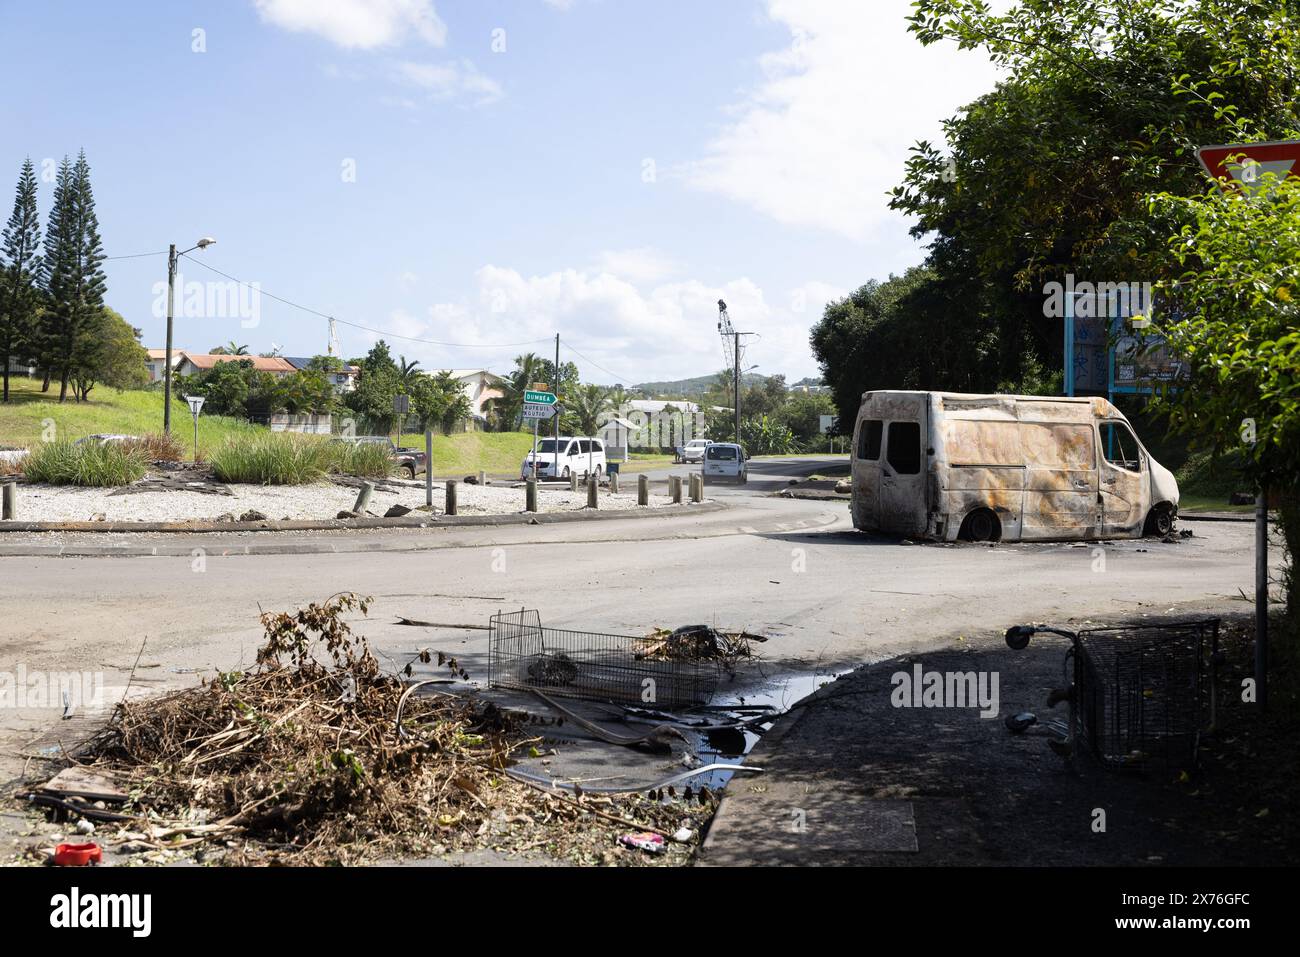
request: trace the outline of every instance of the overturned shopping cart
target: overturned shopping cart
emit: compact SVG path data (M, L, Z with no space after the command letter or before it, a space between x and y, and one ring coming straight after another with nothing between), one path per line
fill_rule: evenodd
M708 660L667 660L646 654L646 638L640 637L543 627L537 609L491 615L489 635L489 682L492 687L520 690L540 690L550 695L672 709L706 705L712 697L721 677L722 663Z

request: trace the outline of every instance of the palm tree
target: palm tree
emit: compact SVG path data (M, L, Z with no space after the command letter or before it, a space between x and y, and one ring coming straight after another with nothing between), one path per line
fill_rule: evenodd
M422 373L418 373L419 360L413 360L408 363L403 354L399 358L398 372L400 381L404 384L409 384L412 379L417 375Z
M247 344L239 344L233 340L222 346L213 347L210 354L219 355L245 356L250 354Z
M513 429L518 428L521 419L525 392L529 390L540 372L543 361L534 352L515 357L516 368L504 379L501 388L503 396L496 404L500 414L500 421L505 428Z
M594 435L601 423L601 416L610 406L609 392L606 388L593 384L586 384L577 388L569 398L567 412L579 435Z

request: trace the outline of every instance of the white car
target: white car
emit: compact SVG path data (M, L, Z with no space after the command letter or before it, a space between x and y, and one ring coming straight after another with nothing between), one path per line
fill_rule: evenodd
M675 463L702 463L705 448L711 443L709 439L692 439L683 446L677 447L675 454Z
M747 460L744 450L740 445L732 443L709 443L704 450L702 471L705 482L711 479L731 479L740 484L747 484Z
M538 477L567 479L574 474L586 478L593 473L599 479L606 470L606 459L604 447L599 439L587 437L561 437L557 440L553 438L540 439L537 444L536 463ZM530 450L521 464L521 479L533 477L534 455Z

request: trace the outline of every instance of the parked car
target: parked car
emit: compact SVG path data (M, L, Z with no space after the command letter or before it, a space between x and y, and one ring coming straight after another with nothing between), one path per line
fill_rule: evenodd
M138 440L138 436L123 434L99 433L85 436L74 443L76 445L99 444L118 444Z
M747 459L743 447L734 443L709 443L703 451L702 470L704 481L707 482L711 479L730 479L740 484L747 484Z
M1133 538L1146 534L1168 535L1178 512L1179 492L1175 479L1143 446L1122 413L1104 398L966 394L904 391L877 391L864 393L856 425L851 468L851 510L855 527L915 538L985 541Z
M575 474L585 478L593 474L599 478L607 469L604 446L599 439L588 437L561 437L557 440L552 438L538 440L536 455L537 476L566 479ZM521 463L520 475L524 480L533 476L534 453L530 450Z
M674 463L702 463L705 448L711 443L709 439L692 439L682 446L676 447L674 459Z

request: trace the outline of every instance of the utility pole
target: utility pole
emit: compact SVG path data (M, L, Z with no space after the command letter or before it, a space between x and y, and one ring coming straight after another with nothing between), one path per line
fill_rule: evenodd
M734 428L736 445L740 445L740 424L741 420L740 403L741 353L739 332L733 332L733 344L734 366L733 378L734 400Z
M1268 531L1267 488L1262 483L1257 493L1255 521L1256 542L1255 593L1255 659L1254 663L1256 703L1260 711L1267 711L1268 631L1268 593L1269 585L1268 562Z
M558 399L560 376L560 336L557 331L555 338L555 357L554 376L555 382L551 384ZM560 427L560 417L558 413L553 416L554 420L555 460L558 466Z
M174 284L178 257L176 244L170 244L168 256L168 284L166 314L166 329L164 383L164 433L170 433L172 366Z
M169 244L168 261L168 286L167 297L165 363L164 376L164 433L170 433L173 336L174 283L179 256L197 249L204 250L209 246L215 244L216 240L210 237L204 237L193 246L179 253L175 244Z

